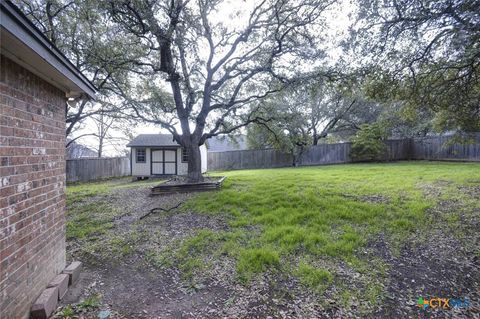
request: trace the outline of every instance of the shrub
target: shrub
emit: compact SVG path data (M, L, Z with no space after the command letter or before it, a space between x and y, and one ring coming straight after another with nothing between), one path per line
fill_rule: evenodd
M376 123L372 124L366 124L362 125L353 140L350 155L353 161L377 161L385 159L386 150L386 146L385 142L387 135L385 127L380 123Z

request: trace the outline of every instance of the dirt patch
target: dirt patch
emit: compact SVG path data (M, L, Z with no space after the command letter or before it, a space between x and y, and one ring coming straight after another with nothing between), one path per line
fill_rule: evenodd
M354 200L359 201L377 204L389 204L391 200L387 197L382 195L373 195L359 196L347 194L342 194L343 197L354 199Z
M414 236L402 247L399 255L393 254L389 246L384 239L380 238L371 244L370 248L388 264L388 280L386 288L386 295L374 317L381 318L480 318L480 310L478 302L480 298L480 260L477 255L480 242L480 236L473 220L479 220L480 212L475 208L463 205L461 201L454 199L439 201L436 206L429 210L427 221L431 223L431 227L426 227ZM444 298L467 298L472 306L464 309L422 309L416 305L419 298L430 299L435 297ZM428 187L423 186L426 196L438 195L444 192L443 186L447 186L451 183L435 184ZM467 188L465 194L470 195L471 188ZM452 219L454 216L460 220Z
M474 314L478 314L478 308L471 307L467 309L451 310L440 310L436 311L419 309L416 304L420 297L428 299L436 297L445 298L462 298L466 297L471 301L476 302L480 297L480 274L478 261L476 261L462 249L462 245L457 241L446 238L439 233L439 237L431 237L431 241L420 243L415 247L409 245L403 248L400 256L391 258L388 262L389 266L389 279L386 291L387 295L381 305L381 309L375 314L375 318L410 318L415 317L420 318L426 315L430 318L450 318L453 313L456 318L473 318Z
M116 218L115 222L120 224L124 223L128 224L138 220L151 210L157 208L170 209L173 207L178 206L185 202L192 197L192 194L184 193L174 194L170 194L162 196L151 196L150 188L127 188L125 189L121 189L105 197L105 201L117 209L121 210L123 213Z
M475 198L480 198L480 186L459 186L458 188L460 192L461 192Z
M74 289L70 289L62 303L62 305L76 303L90 295L102 295L102 304L97 308L84 313L82 317L90 319L97 318L100 311L109 310L111 318L245 318L342 318L342 312L334 306L327 309L319 305L317 297L304 291L300 292L297 287L286 281L280 281L271 274L267 274L257 279L247 286L237 284L231 285L220 284L216 281L202 284L195 289L183 286L179 273L171 269L164 271L153 270L137 264L127 265L99 268L88 268L84 270L80 279Z
M371 195L369 196L361 196L359 199L362 201L372 203L377 203L386 204L390 203L390 199L388 197L380 195Z
M84 314L86 318L97 318L97 314L103 310L108 310L111 314L110 318L208 318L213 309L220 306L229 293L221 286L210 286L206 289L194 291L182 287L180 278L178 273L172 270L166 271L155 271L136 263L129 264L127 261L124 265L117 266L109 265L103 269L89 268L85 269L75 289L70 289L62 303L66 304L77 303L88 296L99 294L102 299L102 304L96 309Z
M449 186L453 183L450 181L442 180L438 180L433 183L420 183L417 185L423 192L426 197L435 198L439 198L443 193L444 195L444 188Z
M158 226L164 231L173 235L177 235L192 232L198 229L208 229L217 231L229 229L224 219L218 217L214 217L206 215L189 212L187 213L177 213L161 215L162 214L157 214L157 216L152 216L150 223Z

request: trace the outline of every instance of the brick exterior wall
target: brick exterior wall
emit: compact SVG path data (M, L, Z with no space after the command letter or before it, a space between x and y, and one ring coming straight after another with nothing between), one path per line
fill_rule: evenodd
M0 65L0 308L0 318L23 318L28 317L30 306L54 276L65 268L65 102L65 94L58 89L2 55Z

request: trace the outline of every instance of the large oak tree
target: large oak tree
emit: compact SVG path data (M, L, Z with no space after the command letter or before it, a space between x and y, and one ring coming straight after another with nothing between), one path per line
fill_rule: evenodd
M330 3L325 1L310 0L250 1L243 2L215 0L173 0L167 1L140 0L136 1L109 1L108 8L113 20L123 31L140 39L144 57L136 60L129 81L117 82L116 92L132 107L136 116L144 121L158 125L172 133L174 139L189 153L188 178L192 181L202 181L199 146L205 143L208 138L221 134L229 133L252 122L260 122L268 120L254 115L256 103L273 93L278 92L301 75L313 71L308 62L320 57L317 47L321 47L322 15Z

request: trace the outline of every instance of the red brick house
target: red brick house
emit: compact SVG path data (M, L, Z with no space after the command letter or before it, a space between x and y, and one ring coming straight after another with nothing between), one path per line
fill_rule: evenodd
M65 268L65 114L67 99L83 96L94 98L95 88L58 49L53 46L29 20L12 3L1 0L0 5L1 46L0 69L0 315L1 319L14 318L27 318L31 305L54 276Z

